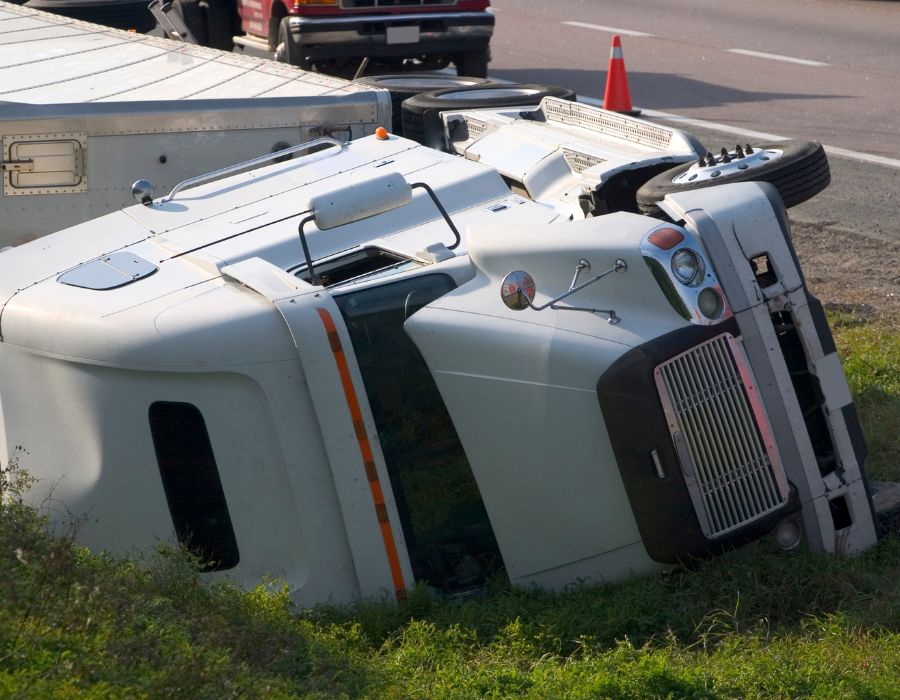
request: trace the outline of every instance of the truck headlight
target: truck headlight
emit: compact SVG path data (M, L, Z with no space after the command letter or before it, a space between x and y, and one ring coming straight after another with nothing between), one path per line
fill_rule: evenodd
M701 274L701 263L697 255L692 251L683 247L672 256L671 264L671 268L674 275L682 284L690 285L697 281Z

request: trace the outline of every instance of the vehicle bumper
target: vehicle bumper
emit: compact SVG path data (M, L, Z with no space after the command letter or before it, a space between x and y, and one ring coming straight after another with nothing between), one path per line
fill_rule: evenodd
M290 17L289 24L294 39L311 60L365 55L372 57L403 56L443 53L459 53L487 49L493 31L494 15L486 12L459 12L455 13L428 13L388 14L330 18Z

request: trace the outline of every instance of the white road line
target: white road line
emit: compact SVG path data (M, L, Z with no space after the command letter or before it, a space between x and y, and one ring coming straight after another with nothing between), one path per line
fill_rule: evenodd
M802 65L817 67L828 67L830 64L822 62L782 55L755 51L737 48L727 49L727 51L731 53L772 60Z
M652 37L652 34L631 30L607 26L593 24L575 21L564 21L560 24L606 32L615 34L619 34L636 37Z
M900 160L869 154L854 151L830 146L824 146L825 150L829 155L862 161L894 168L900 169Z
M662 111L647 109L642 109L641 115L655 118L675 123L679 125L690 126L728 133L752 139L768 141L778 141L787 140L791 137L782 136L765 132L755 131L720 123L691 118ZM831 146L825 145L825 152L832 156L844 158L900 169L900 160ZM602 107L604 101L594 98L579 96L578 101Z

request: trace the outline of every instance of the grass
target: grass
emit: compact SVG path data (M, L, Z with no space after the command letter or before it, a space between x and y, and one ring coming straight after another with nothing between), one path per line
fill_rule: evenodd
M900 373L900 329L887 322L872 321L845 313L831 313L829 319L866 436L869 452L866 469L872 479L900 481Z
M272 581L246 593L224 585L201 585L196 563L179 550L164 548L138 561L88 554L68 537L50 538L40 514L22 505L19 496L28 485L27 474L8 481L0 515L0 698L501 698L893 698L900 697L900 538L891 534L859 558L827 557L803 551L783 553L765 541L674 573L606 586L577 586L560 594L498 586L467 602L438 600L419 587L399 606L386 601L364 601L352 606L294 610L286 589ZM897 333L883 325L839 314L831 319L869 441L871 477L896 480L898 412L900 408L900 350Z

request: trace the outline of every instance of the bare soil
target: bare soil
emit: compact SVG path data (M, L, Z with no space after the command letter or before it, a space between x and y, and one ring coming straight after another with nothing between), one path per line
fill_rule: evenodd
M890 324L900 326L900 243L882 240L831 227L798 222L792 223L792 238L810 289L828 308L843 310L866 317L879 317Z

